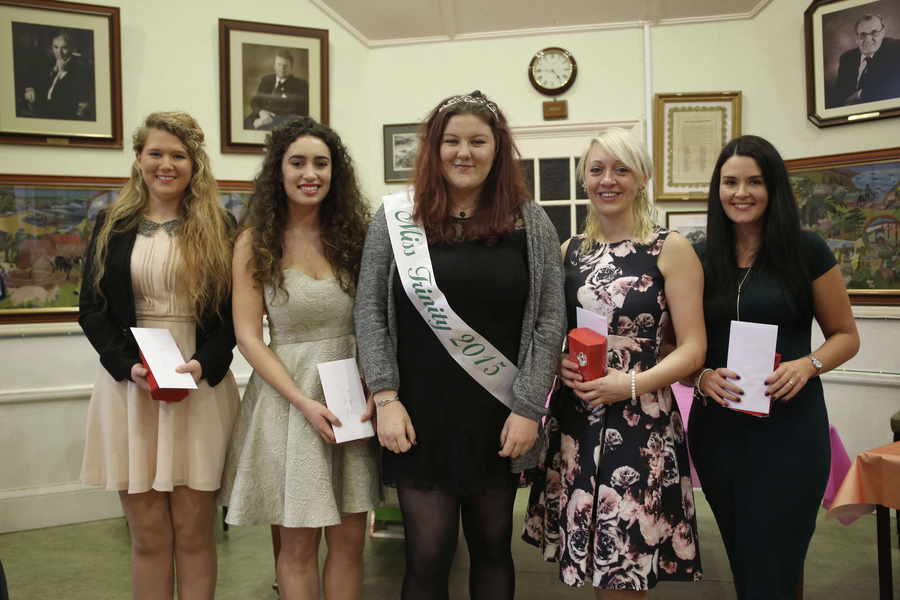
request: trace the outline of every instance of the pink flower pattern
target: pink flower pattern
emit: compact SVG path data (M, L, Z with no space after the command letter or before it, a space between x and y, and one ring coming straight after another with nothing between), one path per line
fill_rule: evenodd
M611 590L648 590L662 580L700 581L701 577L696 518L681 415L669 388L641 394L636 401L627 400L595 409L586 406L565 387L555 394L544 433L547 450L544 466L530 475L533 483L522 539L541 548L544 559L559 562L561 581L572 586L590 585ZM659 228L651 244L641 244L628 240L615 244L594 244L588 252L580 253L581 237L572 238L566 258L566 295L571 318L577 305L607 316L609 324L608 365L617 369L642 371L656 365L663 329L670 321L664 290L664 280L656 264L668 232Z

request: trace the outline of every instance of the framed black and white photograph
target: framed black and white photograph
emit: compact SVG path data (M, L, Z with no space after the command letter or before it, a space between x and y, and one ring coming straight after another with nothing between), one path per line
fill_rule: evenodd
M222 138L222 152L260 153L267 132L296 116L309 116L326 125L329 117L328 60L328 30L219 19L220 76L220 95Z
M4 83L4 102L0 103L0 143L45 144L87 147L122 148L121 68L119 8L45 0L0 0L0 78Z
M418 133L419 123L408 123L406 124L387 124L383 126L384 170L384 183L400 183L409 181L412 176L415 166L416 154L419 142Z
M705 241L707 226L707 210L696 210L694 211L666 211L666 229L677 231L683 235L693 244Z
M808 119L816 125L822 127L900 116L900 3L895 0L814 0L805 12L807 95Z

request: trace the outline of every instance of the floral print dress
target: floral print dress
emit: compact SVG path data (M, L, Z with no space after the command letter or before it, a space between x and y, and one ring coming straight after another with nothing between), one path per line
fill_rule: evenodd
M564 386L554 396L545 430L548 450L533 482L522 539L541 548L544 559L559 562L561 580L568 585L581 586L588 582L597 588L619 590L648 590L661 580L699 581L701 572L693 494L682 419L670 388L642 393L639 398L591 408ZM571 238L565 257L567 307L570 325L574 326L576 305L608 317L608 367L640 372L655 366L664 328L670 325L662 275L656 264L669 231L656 229L649 245L628 240L610 244L594 242L586 252L581 251L583 236Z

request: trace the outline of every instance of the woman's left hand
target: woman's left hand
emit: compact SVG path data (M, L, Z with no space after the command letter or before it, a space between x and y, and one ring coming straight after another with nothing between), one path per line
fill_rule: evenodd
M181 365L176 368L176 373L190 373L197 384L202 378L202 366L195 358Z
M605 376L593 380L575 383L574 392L582 401L594 407L604 404L610 404L631 398L630 385L630 374L616 369L609 368Z
M512 413L508 416L500 435L500 439L501 449L498 454L502 457L518 458L530 450L537 438L538 426L538 422L523 416Z
M791 400L805 385L811 377L815 376L816 372L815 368L807 356L796 360L784 362L765 380L767 386L767 393L771 398L785 402Z

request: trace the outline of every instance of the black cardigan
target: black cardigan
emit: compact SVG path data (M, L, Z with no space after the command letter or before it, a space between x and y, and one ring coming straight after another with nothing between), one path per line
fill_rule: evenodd
M138 229L112 234L108 243L105 272L100 285L104 296L98 295L93 286L93 258L95 242L107 212L102 210L97 217L92 237L85 256L79 305L79 323L85 335L99 354L100 362L113 378L119 381L130 379L132 365L140 362L138 346L129 328L137 325L130 267L131 256ZM191 357L202 365L202 375L211 387L217 385L227 374L233 357L232 350L236 343L229 299L219 312L207 310L196 329L196 353Z

